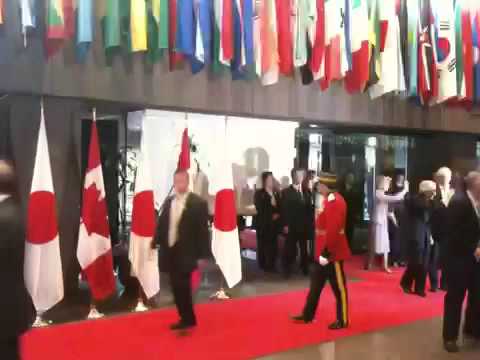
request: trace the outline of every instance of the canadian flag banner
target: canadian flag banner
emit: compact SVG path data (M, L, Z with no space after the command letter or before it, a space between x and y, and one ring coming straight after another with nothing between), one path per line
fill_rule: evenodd
M135 193L133 201L131 235L130 235L129 258L132 266L131 270L133 275L138 279L144 291L147 298L151 298L159 292L160 288L160 282L158 264L158 255L157 250L151 248L151 243L155 233L155 219L154 194L151 174L150 169L150 158L147 143L145 138L148 133L144 127L142 137L141 152L139 164L137 170L135 185Z
M113 264L107 208L100 155L96 122L95 117L92 123L88 164L84 182L83 199L77 253L78 260L84 275L90 287L93 299L97 301L103 300L110 296L115 290L115 281L113 273Z
M50 309L64 297L64 288L58 229L55 199L45 123L43 107L42 105L40 125L32 183L28 206L27 233L24 264L25 282L36 309L40 314Z
M240 246L235 199L235 194L233 188L233 180L232 163L229 158L226 137L226 132L227 120L225 119L217 128L213 141L218 145L218 149L216 153L214 180L213 184L215 192L214 226L212 240L212 253L225 278L227 285L231 288L240 282L242 278Z

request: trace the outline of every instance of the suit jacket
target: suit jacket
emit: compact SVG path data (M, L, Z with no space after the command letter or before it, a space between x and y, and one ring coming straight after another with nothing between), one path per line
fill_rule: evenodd
M316 223L315 259L316 261L321 255L327 258L331 261L342 261L348 259L351 255L345 231L345 227L347 210L347 206L343 197L338 193L333 193L330 200L328 197L325 201L324 210L317 216Z
M480 223L474 208L466 192L457 192L451 200L447 209L449 223L448 224L447 255L455 257L462 256L472 257L480 239Z
M210 235L208 225L209 214L207 202L196 194L190 193L186 200L185 207L178 224L177 241L173 247L169 247L168 240L170 221L170 209L172 204L173 196L167 200L163 209L158 218L155 240L159 247L159 266L161 272L192 272L197 266L197 260L210 257Z
M19 335L27 329L33 319L34 313L33 305L29 294L26 289L24 279L24 254L25 232L23 221L23 215L16 200L12 198L0 202L0 283L3 289L0 298L0 339L3 339Z
M273 193L276 201L277 206L275 208L272 204L271 197L265 190L261 189L256 192L254 197L254 201L257 212L255 223L255 225L257 232L270 232L278 230L279 222L280 219L276 221L273 220L273 215L276 214L281 215L280 211L281 207L280 200L280 195L276 192Z
M301 195L292 185L282 191L281 201L282 217L282 224L289 227L289 233L308 233L309 229L314 225L309 223L311 222L313 217L309 213L314 211L312 197L311 193L306 191Z
M426 264L429 255L431 238L431 225L430 223L433 206L433 202L420 195L415 195L407 194L405 199L406 223L400 226L404 226L407 238L407 251L408 261L417 264Z

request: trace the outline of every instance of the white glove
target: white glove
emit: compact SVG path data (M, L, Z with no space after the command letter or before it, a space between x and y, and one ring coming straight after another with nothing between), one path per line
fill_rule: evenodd
M325 266L329 263L328 259L322 256L319 256L319 260L318 258L319 263L321 266Z

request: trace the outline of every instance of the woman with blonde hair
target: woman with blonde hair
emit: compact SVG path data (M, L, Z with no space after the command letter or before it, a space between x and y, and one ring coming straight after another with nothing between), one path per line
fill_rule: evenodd
M375 203L372 220L372 240L371 249L369 249L369 260L366 268L371 269L375 255L383 255L383 264L385 272L391 273L388 263L388 257L390 250L390 243L388 231L388 222L389 204L402 201L408 191L408 183L406 180L404 188L401 192L394 195L388 195L387 193L390 187L392 180L390 177L384 176L379 176L376 182Z

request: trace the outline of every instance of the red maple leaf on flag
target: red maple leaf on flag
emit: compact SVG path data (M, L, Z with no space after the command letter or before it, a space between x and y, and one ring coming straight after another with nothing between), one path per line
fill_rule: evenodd
M109 237L109 232L108 213L105 199L101 197L101 193L93 182L84 192L83 206L82 213L82 220L89 235L95 233L107 238Z

